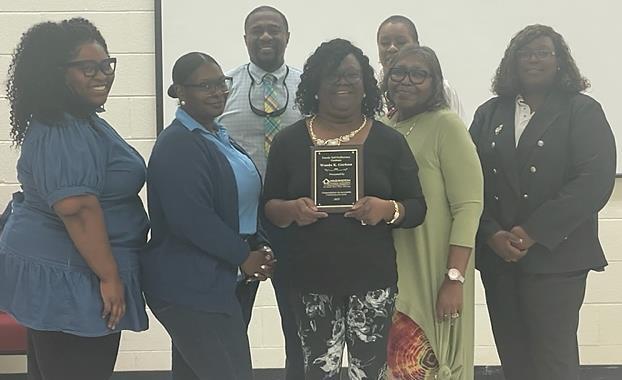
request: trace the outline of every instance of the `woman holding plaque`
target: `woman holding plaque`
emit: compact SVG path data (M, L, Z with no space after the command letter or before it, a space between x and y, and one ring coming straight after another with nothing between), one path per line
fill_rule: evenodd
M485 190L484 211L480 223L477 242L477 266L480 271L497 348L506 379L563 380L579 378L579 353L576 334L579 322L579 313L584 298L588 271L602 271L607 264L598 236L598 211L603 208L613 191L615 179L616 153L614 137L601 105L594 99L582 93L590 84L581 74L563 37L552 28L544 25L529 25L511 39L493 79L492 90L497 96L482 104L476 112L470 130L483 166Z
M482 210L483 180L478 156L467 130L458 115L450 110L444 93L441 67L435 53L430 48L407 44L389 60L382 85L389 105L395 112L386 122L405 136L419 164L419 177L429 210L424 223L415 229L394 231L394 237L397 254L399 295L388 347L390 378L398 380L436 378L440 380L473 380L474 264L470 259Z
M280 132L274 140L269 156L265 183L266 215L275 225L287 229L286 238L293 257L295 296L293 302L305 357L305 379L338 379L344 345L348 345L350 378L381 378L386 370L386 345L395 302L397 275L392 232L395 227L412 228L422 223L427 210L417 176L418 168L407 142L401 134L373 119L382 106L377 83L368 59L360 49L343 39L335 39L321 45L306 61L295 101L307 117ZM330 147L347 150L359 146L363 162L352 160L348 164L359 165L358 170L349 170L345 181L362 185L361 197L341 206L342 212L330 212L317 203L339 203L326 188L319 187L317 199L312 199L312 182L331 171L318 166L312 170L312 147ZM331 164L338 164L343 157L336 153ZM357 193L344 185L342 193ZM319 151L331 155L330 151Z

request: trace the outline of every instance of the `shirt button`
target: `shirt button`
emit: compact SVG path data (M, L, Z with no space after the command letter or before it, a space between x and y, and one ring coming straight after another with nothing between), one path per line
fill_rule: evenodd
M526 192L524 195L523 193L523 198L526 199L528 199L528 195Z
M537 146L539 147L543 147L544 145L544 141L542 140L538 140L537 142Z
M494 148L495 148L496 144L494 141L491 143L491 147Z
M535 173L537 172L537 168L535 166L531 166L530 169L529 169L531 173Z

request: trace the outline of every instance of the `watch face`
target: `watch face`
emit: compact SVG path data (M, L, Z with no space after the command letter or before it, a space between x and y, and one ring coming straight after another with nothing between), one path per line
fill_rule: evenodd
M458 280L460 276L460 272L456 269L454 268L450 268L448 272L448 276L450 279L451 280Z

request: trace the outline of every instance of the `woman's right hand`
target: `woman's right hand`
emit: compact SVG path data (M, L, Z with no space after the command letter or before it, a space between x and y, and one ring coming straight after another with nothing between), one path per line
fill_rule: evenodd
M492 248L494 252L506 262L517 262L525 256L528 250L520 250L515 246L520 246L522 243L522 239L508 231L500 230L488 239L488 245Z
M124 296L124 286L122 280L117 276L109 280L100 280L100 289L103 305L102 318L107 319L107 325L109 329L114 330L121 319L125 315L126 307Z
M325 212L319 211L313 200L307 197L303 197L292 201L290 201L290 210L292 217L293 221L295 222L300 226L304 226L309 225L315 222L320 219L326 218L329 215Z

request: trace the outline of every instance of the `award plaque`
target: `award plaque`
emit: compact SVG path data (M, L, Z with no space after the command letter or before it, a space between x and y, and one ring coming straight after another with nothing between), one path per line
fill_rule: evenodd
M340 213L349 210L363 195L363 167L362 146L352 145L346 146L311 146L311 153L311 197L320 211L332 213Z

